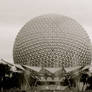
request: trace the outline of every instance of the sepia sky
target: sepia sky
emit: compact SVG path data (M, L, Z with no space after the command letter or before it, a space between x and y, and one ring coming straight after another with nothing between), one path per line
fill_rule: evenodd
M61 14L67 16L68 16L78 21L85 29L88 33L90 37L91 41L92 39L92 0L0 0L0 58L4 58L6 60L10 62L13 62L13 58L12 54L13 46L16 35L23 25L27 22L34 17L38 16L42 14L46 14L51 13Z

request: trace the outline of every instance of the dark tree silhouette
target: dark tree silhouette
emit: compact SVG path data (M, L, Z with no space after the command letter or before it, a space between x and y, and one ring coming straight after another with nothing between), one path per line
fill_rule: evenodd
M5 75L8 75L9 77L10 71L10 67L8 65L4 64L1 63L0 66L0 89L5 87L5 81L4 83L5 79ZM7 80L8 80L8 79L7 78Z
M0 90L3 89L4 92L5 92L5 90L10 90L16 88L16 89L21 89L21 85L23 84L23 81L24 81L24 73L21 72L14 72L10 70L12 68L6 64L2 64L2 63L0 64ZM8 92L8 91L6 91L6 92ZM11 76L10 75L11 75ZM10 91L9 91L10 92ZM14 92L15 92L15 91ZM18 92L18 91L17 91Z

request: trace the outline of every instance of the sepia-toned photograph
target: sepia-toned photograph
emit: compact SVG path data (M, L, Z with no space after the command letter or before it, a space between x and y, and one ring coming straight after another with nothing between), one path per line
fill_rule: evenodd
M0 0L0 92L92 92L92 0Z

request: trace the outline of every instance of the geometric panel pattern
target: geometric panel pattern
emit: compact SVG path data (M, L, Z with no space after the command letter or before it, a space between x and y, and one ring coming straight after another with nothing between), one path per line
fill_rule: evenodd
M91 45L90 40L86 32L82 27L80 24L79 24L74 20L65 16L53 14L47 14L49 15L45 15L34 18L30 21L24 25L24 26L20 31L17 36L14 44L13 53L14 62L18 64L23 64L32 66L43 67L62 67L62 64L65 68L66 67L81 65L81 66L90 64L91 62Z

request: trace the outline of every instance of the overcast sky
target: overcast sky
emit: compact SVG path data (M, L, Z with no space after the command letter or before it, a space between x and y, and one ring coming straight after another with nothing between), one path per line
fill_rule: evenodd
M11 62L13 62L13 58L12 54L13 46L16 35L23 25L28 21L34 17L43 14L51 13L62 14L66 16L69 16L74 19L78 21L85 29L88 33L90 37L91 41L92 39L92 0L0 0L0 58L3 58Z

